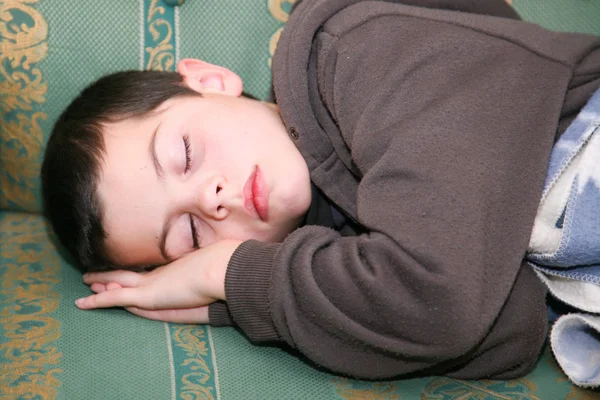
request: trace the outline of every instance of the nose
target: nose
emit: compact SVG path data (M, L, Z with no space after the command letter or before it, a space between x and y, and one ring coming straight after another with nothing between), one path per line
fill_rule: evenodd
M225 181L222 177L214 176L201 183L194 197L195 206L204 217L216 220L223 220L229 215L230 211L229 204L227 204L227 186Z

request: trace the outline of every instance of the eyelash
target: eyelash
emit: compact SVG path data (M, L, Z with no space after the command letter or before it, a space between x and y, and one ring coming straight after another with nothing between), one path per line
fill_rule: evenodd
M191 150L189 134L188 136L187 134L183 136L183 140L185 149L185 153L186 161L185 166L184 173L186 173L190 170L191 166ZM194 249L199 249L197 230L196 224L191 214L189 214L190 223L193 246Z
M184 144L185 150L186 161L184 173L186 173L190 170L191 166L191 149L189 135L185 134L183 137Z
M198 240L196 223L195 223L194 219L191 214L189 214L191 230L192 234L193 247L194 249L198 249L199 247Z

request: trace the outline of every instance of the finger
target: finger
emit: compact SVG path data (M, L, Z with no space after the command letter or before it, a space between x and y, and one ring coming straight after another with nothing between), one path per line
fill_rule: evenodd
M110 283L106 284L107 285L100 283L93 283L90 287L91 290L96 293L100 293L105 291L107 290L111 290L123 287L117 283L113 282Z
M99 283L92 283L90 287L91 290L96 293L100 293L106 291L107 289L105 284Z
M111 282L106 285L106 290L112 290L122 288L124 287L115 282Z
M143 275L132 271L122 270L116 270L114 271L85 273L83 276L83 280L86 284L90 285L94 283L100 283L107 284L111 282L115 282L119 284L124 287L134 287L138 285Z
M118 289L108 290L76 300L76 305L81 309L89 309L113 307L119 307L138 306L144 303L140 292L135 288L116 288Z
M128 311L138 316L153 320L176 323L201 324L205 324L209 322L208 315L208 306L203 306L201 307L182 309L147 310L135 307L125 307Z

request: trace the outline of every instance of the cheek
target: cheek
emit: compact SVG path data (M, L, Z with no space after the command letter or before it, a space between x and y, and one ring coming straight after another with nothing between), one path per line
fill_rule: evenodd
M291 154L288 160L282 160L277 171L279 179L279 190L280 200L277 205L280 207L280 213L290 220L295 220L302 216L307 212L312 200L312 196L309 172L305 162L301 158L294 161L294 154Z
M270 231L271 228L252 226L252 222L237 220L230 220L210 229L210 234L206 234L201 245L206 246L221 240L227 240L227 239L244 241L249 240L270 241L274 235Z
M186 216L180 216L172 226L168 235L165 245L168 253L176 258L180 257L193 249L193 243L190 231L192 231L188 224L190 222Z
M250 174L254 166L260 158L256 151L251 147L252 145L246 142L233 139L229 141L212 141L206 143L203 162L204 171L211 173L216 173L224 177L230 183L234 185L239 185L240 191L246 180Z

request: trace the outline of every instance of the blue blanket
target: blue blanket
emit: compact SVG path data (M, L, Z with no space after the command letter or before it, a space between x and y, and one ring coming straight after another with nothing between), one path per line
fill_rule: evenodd
M536 218L529 246L528 260L554 297L567 304L575 311L558 316L551 330L550 341L553 352L562 369L575 384L585 387L600 387L600 90L598 90L555 145L551 157L545 187Z

